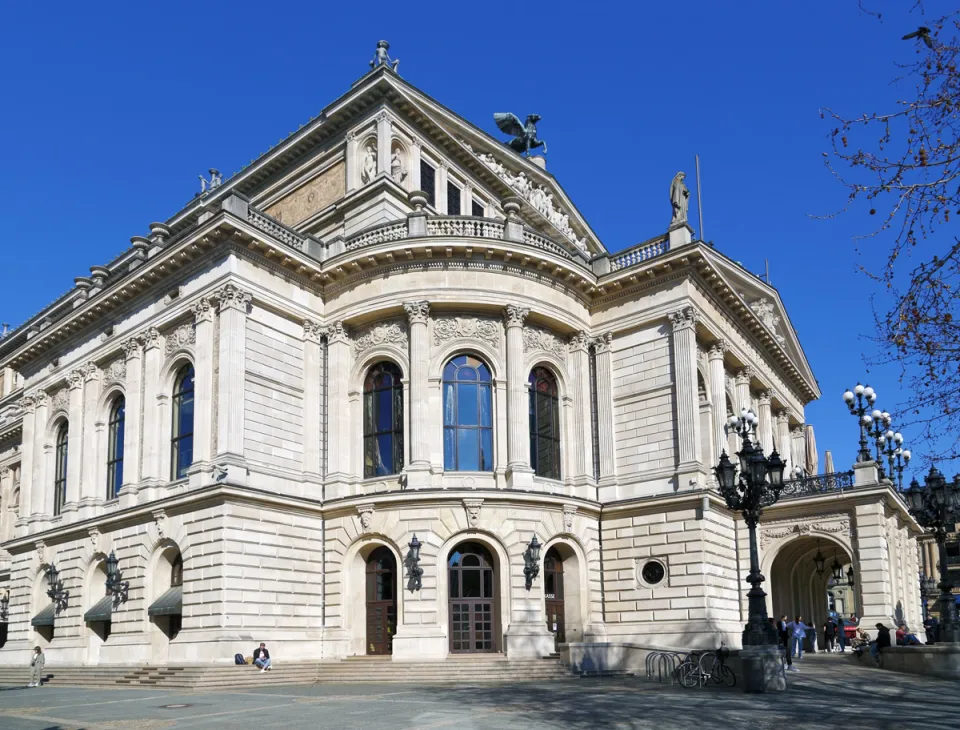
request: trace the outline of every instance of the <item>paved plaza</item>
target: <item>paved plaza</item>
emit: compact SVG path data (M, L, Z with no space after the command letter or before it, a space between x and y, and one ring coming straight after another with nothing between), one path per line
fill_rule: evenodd
M36 689L4 688L0 691L0 726L6 730L67 730L260 727L265 728L411 729L424 730L433 728L535 730L546 728L741 728L776 730L836 727L846 730L896 728L956 729L960 702L957 683L889 672L852 664L841 656L805 656L800 674L790 674L788 693L749 697L738 689L709 688L694 690L654 684L642 679L578 679L512 686L472 685L421 687L406 685L325 685L273 687L252 691L193 692L166 690L120 689L95 690L51 687Z

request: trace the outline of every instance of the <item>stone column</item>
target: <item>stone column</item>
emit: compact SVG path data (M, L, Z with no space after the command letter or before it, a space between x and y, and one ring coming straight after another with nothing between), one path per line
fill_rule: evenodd
M448 165L445 160L441 160L437 168L435 178L435 203L434 207L438 214L445 215L448 213L447 200Z
M617 487L614 430L612 372L612 333L606 333L593 340L595 352L596 385L600 471L599 487Z
M726 426L726 403L724 353L727 347L725 341L720 340L711 345L708 351L709 384L711 401L713 405L713 437L717 460L727 449Z
M775 425L773 421L773 417L771 407L772 396L769 390L763 390L758 397L758 414L759 420L758 435L764 454L768 455L772 452L773 446Z
M74 370L67 375L68 389L68 419L69 423L68 440L67 478L63 512L65 515L76 512L80 496L80 486L81 468L85 453L83 426L83 385L84 379L82 370ZM88 458L96 458L91 453ZM73 520L72 516L64 519Z
M697 476L701 461L700 432L696 360L697 356L696 333L697 311L692 307L688 306L671 314L673 353L673 371L675 387L675 415L677 426L678 488L685 489L699 483Z
M327 444L328 466L325 495L325 500L347 496L356 492L356 486L352 469L352 451L349 407L348 406L348 383L352 361L349 335L342 321L336 321L326 327L326 334L328 342L328 423Z
M143 347L142 426L142 449L139 476L134 475L133 479L139 479L146 483L142 487L148 490L170 479L164 472L165 464L161 464L161 439L170 439L169 429L161 429L161 406L159 400L161 393L161 369L163 357L160 332L155 328L149 328L142 338ZM138 500L143 503L155 497L149 490Z
M507 305L504 311L506 334L507 404L507 444L508 448L507 475L508 485L513 488L530 488L533 484L533 470L530 465L529 428L529 399L527 375L524 371L523 352L523 325L530 309L515 305Z
M246 469L244 465L244 414L246 319L252 298L251 294L228 282L217 291L219 318L219 345L217 418L217 464L226 466L228 471L227 479L232 483L246 483Z
M581 487L593 482L593 445L589 350L590 341L585 332L581 331L571 336L569 342L571 382L574 410L573 427L568 445L572 452L573 479L576 486ZM589 494L581 494L577 496L589 497Z
M5 397L11 393L14 389L16 377L15 371L12 368L6 367L3 370L2 392L0 392L0 397Z
M803 425L795 426L790 429L791 439L791 459L794 469L798 467L803 468L806 474L806 465L805 446L804 429Z
M347 193L357 189L360 183L360 171L361 163L358 153L358 142L356 133L351 131L346 136L345 166L346 182Z
M316 322L306 319L303 324L304 358L304 422L303 426L304 442L303 469L307 480L317 483L322 483L322 441L325 437L322 430L323 366L322 339L324 332L322 327Z
M390 174L390 149L392 137L392 125L391 120L386 111L381 111L375 117L377 125L377 145L378 155L377 160L378 174L383 173ZM401 181L395 181L399 184Z
M89 363L83 370L84 381L83 402L83 432L84 452L81 469L79 501L80 517L82 519L93 516L93 509L98 498L103 492L98 493L98 457L100 453L97 430L97 409L101 388L100 369L93 363Z
M429 488L431 481L428 398L428 372L429 350L428 333L429 305L427 301L408 302L403 305L408 317L409 329L409 361L410 365L409 380L410 403L407 409L409 416L409 434L408 443L410 455L410 462L406 468L408 488Z
M745 409L749 411L752 407L751 393L750 386L754 371L750 368L743 368L737 374L735 379L737 402L735 405L738 413L734 414L739 416L739 411Z
M785 474L789 475L794 465L791 456L790 431L789 422L790 412L787 408L777 413L777 436L775 446L781 458L785 465Z
M214 348L215 344L215 335L214 310L209 299L203 298L193 308L195 320L195 358L194 369L195 373L194 414L194 444L192 472L198 474L210 464L213 441ZM197 486L202 482L198 479Z
M26 394L22 399L20 403L23 413L22 421L21 470L20 480L21 488L20 496L21 508L21 522L33 514L37 514L39 502L32 487L36 483L34 468L34 456L36 449L36 438L35 417L36 403L35 394Z
M141 442L158 436L148 430L145 434L142 429L144 405L142 395L143 384L142 377L142 343L138 337L132 337L122 343L126 361L125 394L124 453L124 464L122 484L119 497L125 506L131 506L136 503L136 495L138 491L141 472Z
M31 508L31 520L40 519L52 513L53 504L52 499L52 483L48 484L46 471L48 443L47 424L49 416L49 395L44 391L40 390L33 394L35 405L35 425L33 439L33 458L32 469Z
M890 556L887 549L886 530L886 522L883 503L874 502L855 506L856 545L859 568L856 590L860 592L861 602L861 625L870 629L879 621L889 625L895 625L894 617L895 607L892 596Z
M13 470L7 467L0 467L0 511L0 543L14 538L13 529L13 524L11 518L11 507L13 476Z
M409 179L409 191L420 191L421 181L421 148L422 142L415 138L412 141L409 147L409 167L408 171Z

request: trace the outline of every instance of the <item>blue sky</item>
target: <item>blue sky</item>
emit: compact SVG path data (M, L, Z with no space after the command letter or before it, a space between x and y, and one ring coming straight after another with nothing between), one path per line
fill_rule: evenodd
M694 153L702 156L704 231L722 252L760 274L768 258L772 283L779 289L820 383L824 398L807 407L807 421L815 425L820 451L832 449L839 469L854 460L857 427L841 401L842 391L864 377L880 392L879 405L892 411L900 400L895 370L867 372L862 353L872 351L871 284L858 272L853 235L867 231L871 222L859 212L824 221L809 217L841 209L846 192L822 166L830 126L818 117L821 105L854 113L885 108L897 95L895 62L913 58L913 46L898 39L920 23L895 0L866 1L885 15L882 24L859 11L856 0L810 0L804 3L686 1L682 3L543 3L524 6L463 4L251 2L97 3L7 4L0 27L0 66L3 70L2 156L3 260L9 263L0 292L0 320L16 326L72 286L72 280L127 248L129 239L176 212L198 189L197 175L212 166L230 175L318 112L365 72L377 39L388 39L403 77L480 127L495 133L492 112L540 113L540 134L549 144L549 167L612 252L663 231L670 217L667 193L673 173L683 168L693 183ZM882 256L883 240L867 243L868 256Z

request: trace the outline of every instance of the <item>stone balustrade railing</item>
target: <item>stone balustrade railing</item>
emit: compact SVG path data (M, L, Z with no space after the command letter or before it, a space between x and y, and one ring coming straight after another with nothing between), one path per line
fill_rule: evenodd
M249 206L247 220L255 227L269 234L278 240L298 250L303 250L304 239L293 231L271 217Z
M784 481L781 493L781 498L799 497L854 488L854 471L837 472L803 477Z
M497 239L502 240L504 236L504 225L502 221L491 219L451 217L432 217L427 219L426 231L428 236L449 236L483 238Z
M612 257L610 261L610 268L612 272L629 267L665 253L669 251L669 239L665 236L660 238L638 244Z
M408 231L407 220L375 226L347 239L344 246L344 251L350 251L377 244L399 240L408 237Z

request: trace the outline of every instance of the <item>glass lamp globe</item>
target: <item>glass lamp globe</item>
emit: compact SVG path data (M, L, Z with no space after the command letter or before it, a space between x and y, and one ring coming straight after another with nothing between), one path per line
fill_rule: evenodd
M865 391L865 389L863 385L859 383L854 387L854 392L858 395L863 395Z

